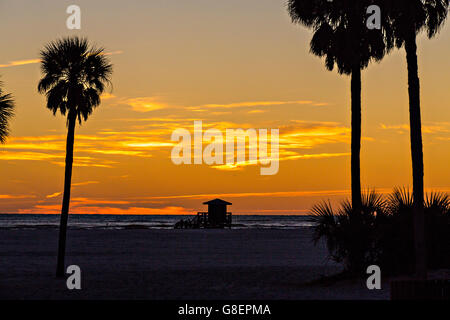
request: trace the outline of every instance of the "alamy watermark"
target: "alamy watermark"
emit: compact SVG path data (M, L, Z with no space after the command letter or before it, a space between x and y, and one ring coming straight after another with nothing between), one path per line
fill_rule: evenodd
M70 30L80 30L81 28L81 9L79 6L75 5L71 5L67 7L66 12L66 13L71 15L66 19L66 27Z
M77 265L71 265L67 267L67 269L66 273L69 274L69 275L66 281L66 285L69 290L81 290L81 268Z
M368 18L366 22L366 25L369 30L371 30L375 29L380 30L381 28L381 10L379 6L377 5L372 5L367 8L366 12L367 14L371 14Z
M171 140L179 143L172 149L171 156L172 162L177 165L186 164L203 164L219 166L223 165L230 167L244 165L254 165L261 164L260 175L274 175L278 173L279 167L279 129L270 129L270 136L268 129L225 129L225 137L219 129L212 128L208 129L203 132L203 125L202 121L194 121L194 129L193 138L190 132L186 129L177 129L172 133ZM204 141L208 144L204 148ZM270 143L270 155L268 151Z
M367 267L366 273L370 275L367 279L366 284L366 285L369 290L375 290L373 289L380 290L381 288L381 270L379 266L375 265L371 265Z

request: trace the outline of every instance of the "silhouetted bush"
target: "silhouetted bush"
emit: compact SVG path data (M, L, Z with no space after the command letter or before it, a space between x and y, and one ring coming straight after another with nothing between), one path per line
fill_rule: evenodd
M329 202L322 202L312 208L313 220L316 224L313 239L316 243L323 238L326 243L330 256L334 261L343 263L347 271L354 273L365 273L367 266L374 264L379 265L385 274L406 274L414 271L413 205L412 195L408 190L397 188L386 199L372 190L363 195L362 212L357 212L352 208L351 203L347 200L342 203L339 209L335 212ZM450 199L448 195L440 193L432 193L427 196L424 204L425 208L426 233L428 268L441 268L450 267Z

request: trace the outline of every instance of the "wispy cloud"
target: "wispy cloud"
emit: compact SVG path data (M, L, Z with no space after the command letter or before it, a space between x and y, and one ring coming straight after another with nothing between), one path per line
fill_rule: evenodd
M101 99L104 100L108 100L116 98L117 97L113 94L109 93L105 92L107 93L103 93L101 96Z
M23 199L32 198L36 198L36 196L34 195L14 195L4 194L0 194L0 199Z
M29 59L17 60L9 61L8 63L4 64L0 64L0 68L4 68L20 66L28 65L33 64L37 64L41 62L41 59L37 58L33 58L35 59ZM107 56L121 54L124 52L119 50L120 51L107 52L103 54Z
M194 199L198 200L222 197L231 198L261 197L312 197L335 196L347 195L351 194L351 191L347 189L341 190L321 190L315 191L311 190L299 191L291 191L269 192L253 192L231 193L219 193L197 194L174 195L170 196L153 196L147 197L144 199L153 200L183 199Z
M198 107L203 108L228 108L247 107L270 106L288 105L291 104L301 105L312 104L313 102L314 101L304 100L296 100L292 101L258 101L242 102L222 104L206 104L198 106Z
M84 181L86 182L72 183L71 186L73 188L81 186L89 185L93 184L97 184L100 182L98 181ZM56 198L64 194L61 192L56 192L51 194L50 194L45 197L48 199Z
M256 110L252 110L248 111L249 114L264 113L266 112L266 110L254 109Z
M435 134L450 133L450 123L446 122L427 122L422 125L422 132L428 134ZM380 124L381 129L386 130L392 130L402 134L409 132L410 128L409 124L388 125L381 123L383 124Z
M186 107L186 109L199 112L211 109L224 109L247 108L251 108L255 107L259 108L266 107L278 106L291 105L304 105L321 106L325 106L329 104L325 102L316 102L309 100L299 100L277 101L273 101L249 101L230 103L214 104L216 103L210 104L205 104L196 106L192 106ZM258 109L257 113L258 112L263 112L263 110Z
M290 100L284 101L280 100L262 101L248 101L229 103L211 103L199 105L177 105L166 102L161 96L150 96L146 97L137 97L121 99L120 103L131 106L134 111L143 112L153 111L163 109L182 109L191 112L207 112L216 115L222 115L230 109L238 109L259 108L245 112L250 113L258 113L267 112L262 108L269 107L295 105L326 106L329 104L325 102L317 102L309 100Z
M120 131L101 131L92 135L77 135L75 144L76 152L74 159L74 166L83 167L93 167L112 168L118 163L113 157L123 156L130 157L152 157L152 152L161 148L168 148L174 145L170 140L170 131L166 128L161 127L150 130L143 130L134 132ZM35 136L15 137L11 138L8 144L2 146L0 150L0 160L42 161L46 161L57 165L64 166L65 150L65 141L66 137L63 135L50 135L46 136Z
M56 192L52 194L46 196L46 198L51 199L51 198L55 198L61 195L63 193L61 192Z
M72 186L82 186L94 184L98 184L100 182L98 181L84 181L86 182L72 183Z
M155 110L167 108L171 107L168 104L164 103L158 101L158 97L139 97L135 98L132 98L126 99L122 101L123 103L128 105L131 106L134 111L143 112L153 111Z
M106 56L117 55L125 53L121 50L116 50L118 51L106 52L103 54Z
M111 206L85 206L75 201L71 204L71 214L102 214L125 215L185 215L194 214L191 210L183 207L175 206L169 206L161 208L141 207L131 207L123 208ZM37 205L28 209L19 209L17 213L28 214L59 214L62 206L54 204L56 205Z
M0 68L5 68L19 66L27 65L31 64L35 64L40 63L41 60L39 59L28 59L24 60L19 60L11 61L6 64L0 64Z

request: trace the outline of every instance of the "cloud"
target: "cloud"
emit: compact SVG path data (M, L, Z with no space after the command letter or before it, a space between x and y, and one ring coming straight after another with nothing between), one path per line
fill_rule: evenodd
M232 103L218 104L204 104L204 105L185 107L191 111L201 112L210 109L221 108L225 109L236 108L265 107L275 106L292 105L304 105L321 106L325 106L329 103L321 102L316 102L308 100L291 100L289 101L248 101Z
M103 93L101 96L101 99L104 100L108 100L116 98L117 97L113 94L109 93L105 92L107 93Z
M32 198L36 198L36 196L34 195L14 195L4 194L0 194L0 199L23 199Z
M435 134L450 133L450 123L446 122L427 122L422 125L422 132L428 134ZM410 131L410 126L407 124L392 125L388 125L381 123L380 125L381 129L386 130L395 130L397 133L404 134Z
M283 160L303 159L320 159L327 158L342 157L349 156L352 154L350 153L320 153L316 154L302 154L289 156L284 158Z
M101 207L95 206L81 206L71 203L71 214L101 214L124 215L187 215L195 213L190 210L183 207L171 206L160 208L138 207L134 207L122 208L110 206ZM37 205L28 209L19 209L17 213L26 214L60 214L61 210L61 205Z
M51 161L64 158L64 154L56 155L51 154L36 152L22 152L24 151L16 152L9 152L3 151L1 152L0 153L0 160L14 160L35 161Z
M84 181L86 182L72 183L72 187L75 186L81 186L93 184L97 184L100 182L98 181Z
M11 61L6 64L0 64L0 68L5 68L19 66L27 65L32 64L36 64L41 62L41 60L39 59L28 59L24 60L21 60Z
M166 142L168 143L162 142L143 142L139 143L133 142L134 143L125 142L124 145L129 147L142 148L152 148L167 147L171 147L175 145L175 143L173 142Z
M350 153L329 153L307 154L300 154L290 153L285 153L279 157L279 161L291 160L306 159L321 159L328 158L343 157L350 156ZM237 162L230 164L214 165L213 168L221 170L229 171L242 170L245 166L257 165L260 163L257 161L246 160L244 161ZM268 158L270 159L270 155Z
M262 197L316 197L331 196L350 195L351 191L347 189L340 190L326 190L312 191L314 190L306 191L294 191L266 192L260 192L226 193L220 193L198 194L177 195L169 196L156 196L146 197L145 199L155 200L174 199L194 199L198 200L216 198L226 198L224 197L233 198Z
M339 123L333 122L303 121L293 121L283 124L277 121L269 123L262 123L260 127L264 129L279 128L279 161L294 160L319 159L342 157L346 157L350 155L347 151L347 146L350 141L350 137L351 129ZM226 170L230 171L241 170L249 166L264 165L258 160L252 160L248 159L248 145L245 146L246 160L237 162L237 158L233 163L227 164L225 160L228 153L226 146L224 145L223 154L223 164L213 165L212 168L220 170ZM249 129L255 126L249 124L243 125L239 125L226 122L211 123L203 123L204 131L208 128L216 128L220 130L225 142L226 134L226 129L236 128ZM324 145L330 145L333 144L340 144L345 147L345 150L333 152L314 152L314 149ZM266 142L270 151L272 141L269 134L264 142L260 136L258 139L259 143ZM233 150L236 154L245 150ZM187 129L192 131L192 127L186 127ZM256 132L258 136L258 128Z
M267 111L265 110L253 109L255 110L251 110L247 112L250 114L263 113Z
M75 197L71 199L72 205L78 206L83 205L104 205L102 204L111 205L123 205L130 204L130 201L118 200L103 200L93 199L82 197Z
M63 193L61 192L57 192L46 196L46 198L51 199L49 198L54 198L59 196Z
M294 101L260 101L242 102L223 104L208 104L202 105L199 107L208 108L228 108L245 107L266 106L286 105L291 104L298 104L302 105L307 104L311 104L314 102L307 100L296 100Z
M41 59L35 58L37 59L31 59L17 60L9 61L8 63L4 64L0 64L0 68L4 68L20 66L33 64L37 64L41 62ZM107 52L103 54L106 56L122 54L124 52L122 51L115 51L111 52Z
M116 55L123 54L123 51L119 50L116 51L109 52L105 52L104 55L107 56Z
M156 129L150 130L133 132L111 131L101 131L93 135L76 135L74 166L83 167L98 167L111 168L118 162L109 158L119 156L146 157L151 157L152 153L155 149L171 147L174 143L170 142L170 133L165 129ZM59 165L64 166L65 151L65 141L66 137L63 135L50 135L46 136L28 136L11 138L9 143L1 146L0 153L0 160L47 161Z
M76 136L74 167L89 167L112 168L123 161L117 157L136 157L147 158L154 157L156 152L164 151L166 157L171 156L168 152L176 143L170 139L172 132L177 129L184 128L193 133L194 118L184 119L160 118L146 118L147 123L134 130L119 130L111 129L99 131L94 134L81 134ZM348 156L347 149L328 152L313 150L319 146L335 144L348 144L350 140L350 128L336 122L302 121L276 121L256 123L238 124L225 121L216 122L210 121L203 123L203 129L216 128L226 135L226 129L273 128L279 128L279 161L290 160L329 158ZM4 145L0 151L0 160L11 160L44 161L64 167L65 149L65 135L52 134L44 136L28 136L11 138L10 143ZM247 160L230 165L218 165L212 167L221 170L240 170L248 166L259 165L258 161L251 161ZM226 148L224 148L224 159L226 155Z
M79 186L83 186L93 184L97 184L100 182L98 181L84 181L86 182L72 183L71 185L72 189ZM52 194L46 196L47 199L50 199L58 197L62 195L64 193L60 192L56 192Z
M123 103L127 104L127 105L131 106L134 111L142 112L146 112L167 108L170 106L168 104L162 103L157 101L158 97L140 97L136 98L132 98L124 100Z
M228 109L251 108L256 107L260 108L265 107L289 105L300 105L323 106L329 105L325 102L316 102L309 100L267 101L247 101L231 103L212 103L200 105L190 106L172 105L166 102L161 101L161 97L157 96L150 96L148 97L139 97L122 99L121 103L127 104L133 108L133 110L140 112L145 112L163 109L168 109L172 108L177 109L183 109L190 112L207 112L214 115L221 115L230 113L232 111L221 110L223 111L213 111L210 109ZM266 110L260 109L256 109L247 113L259 113L266 112Z
M288 124L280 126L280 143L286 148L292 149L298 148L309 149L322 144L347 143L350 141L350 137L351 129L339 123L333 122L304 121L292 120Z

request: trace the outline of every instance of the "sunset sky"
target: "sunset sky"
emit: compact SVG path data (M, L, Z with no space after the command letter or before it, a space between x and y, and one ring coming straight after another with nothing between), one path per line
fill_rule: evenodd
M291 24L285 5L286 0L128 0L66 1L2 0L0 4L1 29L0 72L5 91L14 94L17 106L16 115L11 124L11 135L6 144L0 146L0 213L59 213L63 187L66 129L64 116L52 114L45 106L45 97L37 93L37 84L40 78L39 52L47 42L69 35L86 36L94 44L104 47L114 65L113 86L88 121L76 129L71 213L164 214L190 214L203 209L202 202L217 197L233 202L231 211L236 214L306 214L313 204L324 199L338 200L350 196L350 78L325 69L323 61L309 53L310 30ZM362 185L387 193L395 186L411 186L406 63L404 49L394 51L379 64L372 64L363 73L363 98ZM419 36L419 70L421 83L425 172L426 190L450 191L450 105L449 101L450 65L450 23L446 23L437 38L430 40ZM236 168L201 165L174 165L170 158L172 148L171 133L177 129L193 129L194 120L202 120L205 128L280 129L280 165L278 175L260 176L260 165L243 165ZM66 29L66 7L72 4L80 5L82 12L82 30Z

